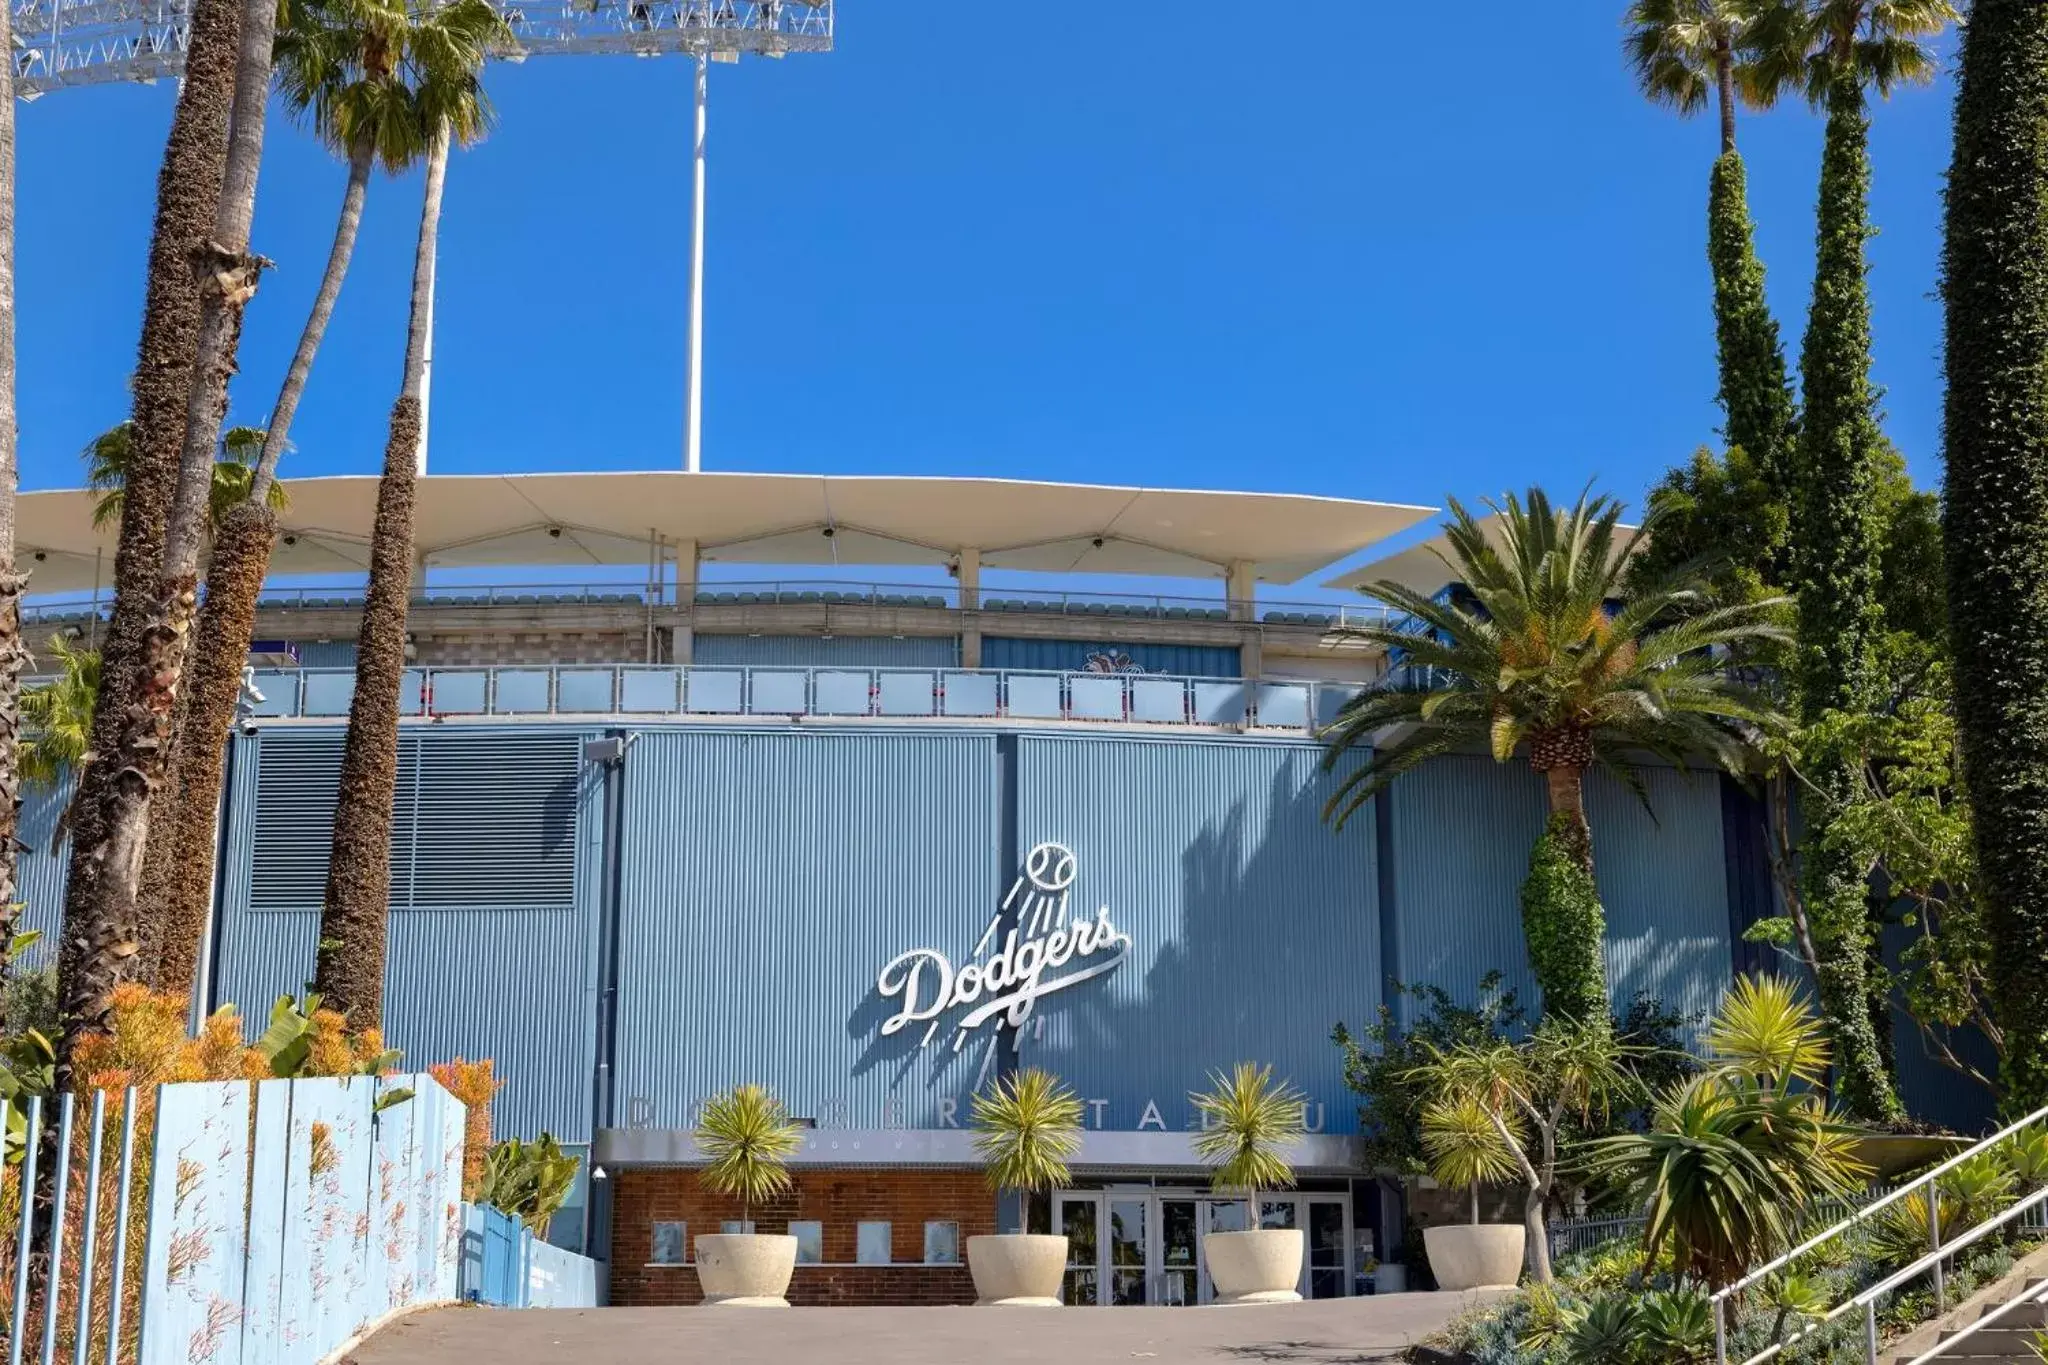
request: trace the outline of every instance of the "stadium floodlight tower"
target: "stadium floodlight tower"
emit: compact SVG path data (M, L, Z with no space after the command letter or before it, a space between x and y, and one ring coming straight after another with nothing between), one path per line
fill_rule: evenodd
M518 63L529 56L613 54L653 57L679 52L695 60L695 123L685 453L685 468L696 472L701 464L702 291L704 261L707 64L739 61L744 54L778 58L794 53L829 53L834 40L834 0L490 0L514 36L499 56ZM194 0L0 0L12 8L17 93L26 100L63 87L129 81L147 84L182 73Z

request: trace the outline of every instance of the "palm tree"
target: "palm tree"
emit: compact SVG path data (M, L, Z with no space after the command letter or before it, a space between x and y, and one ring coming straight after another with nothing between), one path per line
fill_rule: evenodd
M20 701L26 735L19 748L19 770L26 781L52 787L70 775L75 778L83 769L89 749L95 703L101 680L101 656L95 649L78 647L68 636L59 633L48 640L48 648L57 673L49 680L25 690Z
M1946 317L1945 493L1943 534L1956 671L1956 711L1966 787L1974 793L1973 832L1994 956L1997 1023L2009 1042L2000 1077L2014 1112L2029 1112L2048 1099L2048 943L2048 811L2048 738L2035 723L2048 698L2048 525L2048 338L2047 219L2038 208L2048 196L2048 89L2038 77L2048 66L2048 9L2030 0L1976 0L1962 43L1942 280Z
M58 966L65 1028L58 1041L57 1088L71 1089L71 1062L79 1040L105 1031L114 988L135 975L140 935L131 886L143 847L135 819L117 820L121 795L113 776L124 768L128 738L145 708L134 693L161 604L160 581L171 499L182 461L194 365L198 354L202 307L191 247L212 236L225 178L245 8L241 0L195 0L191 13L185 67L159 177L132 407L134 452L127 480L114 568L114 602L104 642L101 685L94 709L93 752L113 758L87 767L74 805L73 850L68 872Z
M1746 168L1736 146L1737 105L1760 109L1773 105L1782 88L1778 74L1754 61L1746 35L1773 0L1635 0L1627 14L1626 54L1646 97L1690 117L1715 100L1720 120L1720 152L1710 176L1708 249L1714 284L1720 402L1729 446L1743 453L1728 456L1730 468L1755 468L1774 499L1784 496L1796 423L1792 393L1778 327L1768 307L1763 264L1757 259L1746 191ZM1783 536L1772 536L1763 544L1739 547L1735 552L1768 582L1782 582ZM1684 493L1684 473L1676 470L1658 489L1667 496ZM1680 530L1683 520L1674 514L1672 530Z
M1623 21L1629 30L1624 41L1625 53L1646 97L1689 116L1703 110L1712 99L1718 111L1722 154L1736 151L1736 114L1739 101L1761 109L1774 102L1776 91L1766 86L1750 86L1745 79L1743 38L1745 30L1763 6L1765 0L1633 0Z
M419 450L424 434L424 386L439 219L450 140L466 130L479 136L489 115L475 73L464 84L421 88L421 112L434 118L414 273L407 347L400 395L393 406L373 528L368 582L358 640L356 677L341 766L334 831L318 941L314 986L360 1030L380 1025L388 911L390 823L395 790L407 612L413 568L413 524Z
M240 691L240 669L254 631L255 612L278 527L269 499L289 428L346 272L358 233L371 168L378 163L396 175L431 154L442 121L464 145L481 138L491 118L477 75L490 48L511 35L485 0L464 0L423 10L394 0L297 0L287 6L278 45L279 80L286 103L329 147L347 158L348 177L326 270L276 402L245 497L222 516L209 571L176 767L177 783L168 812L156 822L148 854L161 928L154 969L161 988L181 991L193 977L210 902L222 759Z
M1354 748L1368 748L1366 760L1336 787L1325 812L1339 826L1397 778L1435 757L1479 746L1504 763L1526 744L1529 762L1544 778L1551 819L1524 895L1524 930L1548 1010L1580 1017L1606 1014L1601 915L1592 883L1593 853L1583 794L1585 774L1596 762L1642 796L1641 784L1628 767L1630 753L1647 752L1677 763L1703 755L1734 773L1746 769L1754 735L1783 725L1767 696L1726 672L1717 655L1733 645L1785 638L1773 615L1782 599L1708 608L1697 580L1680 572L1643 584L1628 581L1627 562L1657 524L1657 513L1624 537L1617 502L1587 494L1567 510L1536 489L1487 505L1497 516L1483 524L1453 498L1444 563L1460 587L1449 601L1436 601L1392 581L1370 585L1367 591L1408 614L1406 622L1353 628L1346 633L1406 661L1388 683L1349 702L1326 733L1328 769ZM1560 924L1538 893L1562 887L1571 909ZM1398 728L1404 736L1388 744L1382 732Z
M15 893L16 839L20 809L18 761L21 730L19 705L20 677L29 659L21 638L20 603L27 579L15 570L15 503L18 480L18 429L16 401L14 253L15 148L14 67L11 60L0 64L0 944L10 941L19 903ZM0 52L12 53L11 14L0 14ZM9 957L0 952L0 999L4 999Z
M1878 491L1884 453L1873 383L1867 265L1869 169L1867 95L1932 78L1936 61L1926 42L1959 17L1946 0L1786 0L1763 15L1748 33L1760 80L1800 88L1827 117L1817 212L1817 258L1812 302L1801 357L1803 411L1794 484L1793 565L1799 604L1796 677L1802 722L1811 725L1833 710L1860 711L1880 691L1874 647L1884 625L1878 598L1883 535ZM1889 1005L1869 966L1874 935L1863 861L1850 841L1828 837L1833 817L1856 780L1845 763L1819 765L1804 803L1803 897L1817 952L1822 999L1835 1033L1838 1095L1859 1119L1893 1121L1902 1113L1887 1061Z
M124 421L95 437L80 453L87 468L86 486L101 495L94 501L93 524L96 529L119 523L125 501L125 491L135 450L133 421ZM230 509L248 497L257 457L265 441L265 430L257 427L235 426L223 432L208 497L210 519L217 529ZM274 512L285 510L290 502L282 485L272 484L266 491L266 502Z

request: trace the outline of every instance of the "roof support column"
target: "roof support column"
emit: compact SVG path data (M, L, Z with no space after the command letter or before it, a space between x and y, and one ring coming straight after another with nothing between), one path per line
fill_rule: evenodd
M673 628L671 640L671 662L680 666L692 663L694 643L694 614L701 557L699 542L695 540L675 541L676 585L676 602L680 615L680 623Z
M1227 607L1230 619L1244 621L1255 620L1255 579L1254 566L1250 561L1236 560L1227 565L1226 587Z
M960 637L960 660L962 668L981 668L982 638L979 615L981 603L980 586L981 551L976 547L959 551L956 567L957 588L959 609L963 613Z

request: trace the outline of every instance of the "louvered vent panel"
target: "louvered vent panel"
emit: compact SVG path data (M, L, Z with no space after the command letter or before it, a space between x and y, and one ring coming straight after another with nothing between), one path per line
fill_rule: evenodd
M392 821L391 904L398 909L468 906L562 906L573 902L575 803L579 755L577 735L511 735L499 734L402 735ZM343 738L341 731L271 732L263 735L252 846L251 910L318 909L325 888Z
M576 787L580 763L580 737L574 734L464 734L443 732L427 745L420 771L413 853L412 905L416 908L476 906L567 906L574 900Z

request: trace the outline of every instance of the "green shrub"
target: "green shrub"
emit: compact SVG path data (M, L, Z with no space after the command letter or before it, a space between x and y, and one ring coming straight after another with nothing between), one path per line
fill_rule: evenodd
M493 1145L487 1155L478 1200L519 1218L536 1236L544 1236L551 1221L573 1191L580 1162L576 1156L564 1153L553 1136L544 1132L531 1144L513 1138Z
M1643 1297L1637 1317L1637 1353L1642 1362L1656 1361L1661 1365L1697 1365L1714 1359L1714 1331L1712 1310L1706 1296L1689 1289L1655 1291Z
M1625 1294L1615 1294L1594 1301L1568 1334L1565 1343L1566 1358L1578 1365L1637 1365L1637 1348L1641 1308L1638 1298Z

